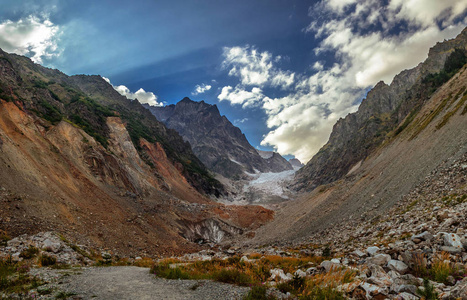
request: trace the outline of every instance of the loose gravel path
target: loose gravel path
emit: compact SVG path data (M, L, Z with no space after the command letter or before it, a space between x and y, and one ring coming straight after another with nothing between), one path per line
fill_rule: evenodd
M61 278L60 282L57 286L58 289L69 294L75 294L72 299L170 299L241 299L248 292L248 288L225 284L204 280L168 280L156 277L149 273L149 268L129 267L92 267L88 268L83 268L81 273L75 273Z

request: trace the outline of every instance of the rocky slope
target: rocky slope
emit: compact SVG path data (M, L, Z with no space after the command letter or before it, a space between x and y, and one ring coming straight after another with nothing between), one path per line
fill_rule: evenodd
M432 93L465 63L465 50L467 46L467 28L457 38L438 44L431 49L425 62L410 70L406 70L397 75L389 86L381 81L368 93L367 98L363 100L357 112L349 115L335 124L329 140L296 176L295 188L301 190L311 190L322 184L326 184L338 180L348 174L351 169L369 156L373 151L400 132L394 130L399 127L400 131L412 121L414 117L430 98Z
M211 105L204 102L205 101L197 102L193 101L188 98L185 98L175 105L170 105L163 107L154 107L146 106L159 120L182 135L184 139L192 145L193 151L206 166L212 170L228 178L241 179L246 177L245 172L253 174L257 172L279 172L292 169L291 165L277 153L268 153L267 159L262 158L260 154L251 146L245 136L238 127L235 127L225 116L221 116L216 105Z
M203 194L220 195L224 190L191 151L190 147L175 131L168 129L136 101L131 101L120 95L99 76L67 76L57 70L48 69L32 63L28 58L0 52L0 228L13 237L21 234L55 230L84 244L114 249L119 253L137 253L156 254L191 251L199 248L198 244L216 242L225 237L251 230L272 218L272 212L260 207L226 207L212 201Z
M304 194L295 201L287 203L276 214L276 219L261 229L255 238L259 244L278 241L299 240L314 233L326 231L340 224L351 224L356 225L360 222L380 216L385 216L391 208L400 205L400 201L412 192L429 177L431 173L439 169L453 168L453 176L457 176L459 195L465 195L465 173L457 167L459 159L465 156L467 149L467 70L465 66L437 90L414 115L410 123L404 126L404 122L394 132L400 132L371 154L362 162L357 164L347 176L338 181L316 188L313 192ZM439 189L444 193L450 193L443 186L450 184L449 179L444 179L444 185L434 185L430 189ZM429 197L422 193L419 197L419 202L429 201ZM456 193L453 187L452 193Z

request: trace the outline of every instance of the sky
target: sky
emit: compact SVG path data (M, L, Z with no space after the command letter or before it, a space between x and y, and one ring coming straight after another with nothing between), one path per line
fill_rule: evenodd
M467 0L338 0L316 1L294 0L184 0L134 0L130 1L120 0L0 0L0 49L27 56L37 63L60 70L69 75L80 74L98 74L105 78L117 91L131 99L152 105L167 105L176 103L185 97L217 105L221 113L242 130L252 145L260 150L274 150L288 157L296 157L305 163L326 143L337 120L356 110L368 91L381 80L389 84L400 71L414 67L426 58L430 47L438 42L456 37L467 24Z

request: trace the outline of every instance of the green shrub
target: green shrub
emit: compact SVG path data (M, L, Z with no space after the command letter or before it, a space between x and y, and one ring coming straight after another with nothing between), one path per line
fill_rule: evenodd
M216 281L225 283L236 284L242 286L246 286L251 283L252 283L252 279L247 275L235 269L223 269L213 274L213 279Z
M345 300L346 298L342 292L340 292L333 288L329 286L322 287L320 286L315 286L309 290L306 294L301 297L300 298L300 299L307 300Z
M155 264L150 270L151 273L159 277L165 278L168 279L190 279L190 275L179 268L178 267L174 268L172 268L167 264Z
M30 259L34 257L39 253L39 249L31 245L26 249L24 250L20 253L20 257L26 259Z
M267 296L267 288L263 286L253 286L245 297L243 297L243 300L272 300L277 299L273 296Z
M325 257L331 257L332 253L331 254L331 250L329 246L327 246L323 249L322 254L322 256Z
M39 257L39 261L42 266L51 266L56 264L56 258L45 254L44 254Z
M419 288L417 290L417 294L421 296L423 298L427 300L432 300L439 299L434 287L427 278L424 278L423 281L423 289Z
M7 242L11 239L5 232L1 231L0 232L0 246L2 247L7 246Z

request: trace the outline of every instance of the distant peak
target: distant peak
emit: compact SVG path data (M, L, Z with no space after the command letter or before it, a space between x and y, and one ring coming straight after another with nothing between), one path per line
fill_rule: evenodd
M187 97L185 97L179 102L196 102Z

